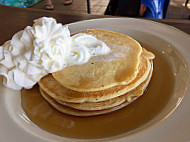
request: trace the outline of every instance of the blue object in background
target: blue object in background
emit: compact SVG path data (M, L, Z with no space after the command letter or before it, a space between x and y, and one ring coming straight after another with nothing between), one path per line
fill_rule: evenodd
M166 18L167 9L169 4L170 0L142 0L142 4L146 5L147 9L143 16L144 17L148 18L152 18L159 19Z
M3 5L11 6L18 7L22 7L26 8L31 6L41 1L42 0L0 0L0 4Z

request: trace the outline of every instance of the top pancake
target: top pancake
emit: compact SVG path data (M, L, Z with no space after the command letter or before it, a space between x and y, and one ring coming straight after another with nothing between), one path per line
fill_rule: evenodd
M116 47L114 46L122 47L126 47L124 48L128 51L125 57L109 62L102 62L88 63L81 65L68 67L60 71L56 72L52 74L56 81L58 81L61 85L73 90L81 92L97 91L102 90L118 85L124 85L128 84L133 81L136 77L138 72L138 68L140 61L140 57L142 50L142 48L140 44L136 41L128 36L121 34L109 31L103 30L87 30L82 32L93 36L100 40L104 41L111 49L115 49Z

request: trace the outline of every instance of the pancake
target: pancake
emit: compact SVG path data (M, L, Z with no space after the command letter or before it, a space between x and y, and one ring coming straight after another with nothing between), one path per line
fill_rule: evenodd
M104 90L87 92L81 92L75 91L63 86L57 82L51 74L48 75L41 79L39 83L40 87L49 95L55 99L58 100L66 102L80 103L87 102L98 102L108 100L122 95L134 89L144 81L147 77L151 68L151 64L148 58L144 56L144 53L142 53L141 57L141 61L139 66L138 73L136 77L130 84L126 85L118 85Z
M103 30L87 30L80 33L85 33L93 36L100 40L104 41L110 48L114 50L118 50L120 52L125 52L127 53L125 57L109 62L97 62L93 63L93 64L89 62L83 65L67 67L60 71L53 73L52 74L56 81L58 81L61 85L73 90L80 92L87 92L104 90L114 86L121 85L126 85L133 81L136 77L138 72L138 68L140 61L140 56L142 52L142 48L140 44L135 40L128 36L121 34L109 31Z
M97 105L99 105L106 106L107 104L108 103L113 101L113 102L117 102L119 99L121 103L120 104L112 105L112 102L110 105L110 107L101 107L100 109L96 110L93 109L85 110L77 109L82 107L71 106L73 105L70 106L58 103L57 101L46 93L40 88L41 95L44 97L47 102L59 111L63 113L70 114L68 115L81 116L91 116L104 114L112 112L120 109L126 106L131 103L143 94L144 91L147 87L150 81L152 74L152 70L151 70L149 75L148 78L135 89L127 93L122 96L115 98L114 99L109 101L109 99L107 103L104 102L98 102Z
M122 108L131 103L135 100L142 95L149 83L152 75L153 69L153 59L155 58L154 54L141 47L139 43L133 39L125 35L109 31L101 30L87 30L82 33L90 34L100 40L104 41L110 47L114 53L124 53L125 56L121 56L115 60L110 61L94 62L91 61L85 64L75 66L67 67L62 70L48 75L44 77L39 81L40 91L43 97L55 108L61 112L72 115L79 116L90 116L103 114L111 112Z
M128 93L121 95L121 96L110 99L105 101L96 102L92 102L76 103L72 103L56 100L54 100L61 104L66 106L80 110L99 110L111 108L119 105L125 102L126 101L128 101L130 103L132 99L130 98L133 97L135 97L133 93L133 96L131 96L131 94L129 93ZM152 63L151 67L151 71L150 69L149 74L147 78L144 82L147 82L148 79L149 81L152 74L153 66L152 62L151 65ZM142 94L140 93L136 95ZM143 89L142 92L144 91Z

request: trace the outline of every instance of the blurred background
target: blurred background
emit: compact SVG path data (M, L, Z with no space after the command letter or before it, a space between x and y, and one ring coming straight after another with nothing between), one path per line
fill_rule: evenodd
M167 18L170 19L188 19L190 14L190 3L189 1L186 8L185 5L186 0L170 0L167 13ZM68 5L64 5L64 0L52 0L54 6L54 10L60 12L68 11L69 12L83 13L87 13L87 0L73 0L72 4ZM90 0L90 4L91 14L99 15L103 15L108 5L109 1L110 0ZM45 6L46 2L47 1L43 0L42 1L35 5L30 8L34 8L39 9L44 9L44 4Z
M103 15L105 12L106 8L107 8L110 1L111 0L73 0L69 5L65 5L64 2L64 0L52 0L53 8L52 8L48 10L53 10L58 12L62 12L81 13L87 13L87 1L91 2L90 3L90 9L91 14L96 15ZM190 19L189 14L190 16L190 2L187 0L170 0L168 4L166 19ZM26 7L36 9L45 9L47 5L47 0L15 0L0 0L0 4L11 5L21 7ZM119 15L116 10L114 15ZM113 0L111 1L115 1L117 0ZM148 1L152 1L151 0L148 0ZM155 1L156 0L152 0L153 1ZM109 14L112 15L114 14Z

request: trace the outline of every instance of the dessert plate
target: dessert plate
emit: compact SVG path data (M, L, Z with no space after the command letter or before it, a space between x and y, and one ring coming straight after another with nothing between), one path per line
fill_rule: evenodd
M171 100L169 101L167 106L164 108L163 112L156 117L147 124L130 134L123 134L103 139L89 140L83 140L61 137L50 133L43 130L34 124L25 114L21 106L21 95L20 91L14 91L7 88L0 84L0 141L5 142L26 142L49 142L56 141L60 142L69 141L100 141L104 140L111 141L118 141L122 142L126 141L135 142L141 141L142 142L152 141L157 142L166 142L170 141L177 142L181 141L185 142L190 141L190 125L189 121L190 115L190 91L189 87L190 77L190 73L189 69L190 65L190 36L187 34L173 27L166 25L147 20L128 18L104 18L102 19L94 19L68 24L72 34L87 29L102 29L109 30L129 35L138 41L151 47L163 54L167 58L173 74L175 78L175 83ZM2 82L2 77L0 77L0 82ZM158 121L161 117L163 121Z

